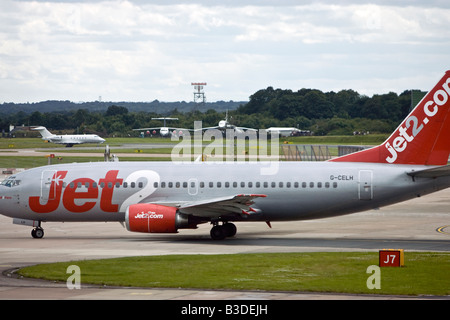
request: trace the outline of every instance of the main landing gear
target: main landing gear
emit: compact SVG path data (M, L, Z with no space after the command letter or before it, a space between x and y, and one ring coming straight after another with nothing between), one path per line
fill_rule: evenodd
M220 225L216 222L210 232L211 238L214 240L222 240L226 238L227 237L231 237L235 235L237 231L235 224L227 222Z

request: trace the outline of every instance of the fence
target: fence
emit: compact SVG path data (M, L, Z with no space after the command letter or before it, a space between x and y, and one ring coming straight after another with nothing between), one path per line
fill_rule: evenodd
M341 156L368 148L364 146L360 146L322 145L297 145L287 144L281 146L281 158L286 161L325 161L337 156Z

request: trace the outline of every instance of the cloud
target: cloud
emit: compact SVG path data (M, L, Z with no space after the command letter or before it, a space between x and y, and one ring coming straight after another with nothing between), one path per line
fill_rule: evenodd
M51 99L94 100L101 96L107 100L150 101L156 99L164 101L192 100L191 82L200 81L209 83L205 89L207 100L244 100L259 89L271 86L296 90L302 87L314 87L325 91L351 88L365 94L401 91L415 86L427 91L430 79L437 79L448 66L450 10L445 2L431 2L426 6L415 1L404 7L396 4L401 2L379 2L369 4L349 1L340 4L320 3L305 1L198 1L194 3L186 1L162 1L149 3L145 1L19 1L5 0L0 5L0 101L35 101Z

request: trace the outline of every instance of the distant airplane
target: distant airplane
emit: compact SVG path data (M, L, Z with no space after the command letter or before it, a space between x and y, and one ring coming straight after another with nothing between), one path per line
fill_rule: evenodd
M300 130L294 127L271 127L267 129L265 129L266 133L271 134L277 134L281 137L282 136L284 137L302 135L307 135L311 132L303 130Z
M38 126L40 127L32 128L32 130L40 131L38 132L42 135L42 139L56 144L64 144L68 147L71 147L76 144L95 143L102 143L106 140L94 134L76 134L68 135L70 134L60 135L56 135L49 132L44 126Z
M315 219L333 217L373 209L418 197L450 187L450 166L448 162L450 151L450 71L447 71L433 89L428 93L385 142L378 146L322 162L196 162L104 162L61 164L33 168L9 177L0 184L0 214L13 218L13 223L35 227L32 232L33 238L43 238L44 232L40 223L50 221L117 221L125 224L129 231L148 233L175 233L180 229L195 229L199 224L208 223L213 225L210 232L211 237L218 240L236 235L235 222L266 222L270 228L271 222Z
M171 127L167 127L166 124L166 120L178 120L178 118L162 117L160 118L152 118L152 120L163 120L164 122L162 127L157 127L143 128L131 129L134 131L147 131L153 135L155 135L159 132L160 136L163 137L168 137L175 133L176 134L181 131L186 130L186 129Z
M235 130L236 133L243 133L247 131L252 131L257 132L258 130L253 128L241 127L236 126L232 124L228 121L228 111L226 111L226 115L224 120L220 120L217 126L202 128L202 130L217 129L225 132L226 130L230 129Z

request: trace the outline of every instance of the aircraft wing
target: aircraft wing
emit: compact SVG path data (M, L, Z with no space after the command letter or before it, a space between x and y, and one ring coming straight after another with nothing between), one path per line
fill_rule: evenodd
M243 127L236 127L232 128L228 128L228 129L232 129L240 131L253 131L257 132L258 130L258 129ZM191 131L201 130L204 131L210 129L222 129L222 128L218 126L214 126L212 127L206 127L194 130Z
M162 128L160 127L153 127L149 128L143 128L131 129L134 131L151 130L159 130Z
M215 126L211 127L204 127L196 129L193 129L193 131L202 131L210 129L220 129L220 127L218 126Z
M434 178L446 176L450 176L450 165L446 165L444 166L434 167L430 169L428 169L417 171L413 171L406 173L409 175L413 177L432 178Z
M258 130L258 129L243 127L236 127L236 129L248 131L253 131L257 132Z
M228 214L250 214L256 210L249 207L254 203L253 199L261 197L266 197L266 195L260 194L241 194L233 196L217 198L204 201L197 201L189 203L184 203L179 209L180 213L192 214L197 216L204 217L218 216Z
M243 214L250 215L259 211L250 207L254 202L254 198L263 198L267 195L259 194L241 194L239 195L222 197L199 201L176 203L157 203L160 204L169 205L178 207L180 212L186 214L191 214L200 217L217 217L228 214Z
M164 128L168 128L169 131L177 130L178 131L194 131L193 129L181 128L170 127L166 127ZM161 130L161 127L153 127L151 128L143 128L131 129L134 131L153 130Z

